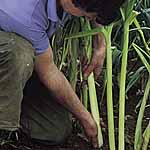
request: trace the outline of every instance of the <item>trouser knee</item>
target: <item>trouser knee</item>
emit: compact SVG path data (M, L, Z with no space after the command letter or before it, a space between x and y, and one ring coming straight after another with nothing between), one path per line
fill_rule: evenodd
M13 33L9 33L3 32L0 31L0 113L0 128L3 129L8 129L17 128L19 125L20 114L21 108L21 102L23 95L23 88L25 84L32 72L33 68L33 60L34 54L33 49L27 41L22 38L21 38Z

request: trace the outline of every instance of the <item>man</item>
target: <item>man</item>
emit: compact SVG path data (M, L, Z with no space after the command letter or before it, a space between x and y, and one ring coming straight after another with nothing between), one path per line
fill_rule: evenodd
M97 140L97 127L95 122L90 114L83 106L77 96L64 76L57 68L53 61L53 54L52 49L49 43L49 39L60 24L63 23L63 19L67 13L76 16L84 16L88 19L94 22L96 21L102 24L107 24L113 21L116 16L116 9L118 9L122 2L121 0L115 0L110 4L111 0L88 0L90 1L82 0L27 0L23 1L17 0L1 0L0 5L0 86L0 140L1 142L9 139L11 134L14 136L15 134L20 128L30 135L31 139L53 145L58 144L65 140L71 132L71 124L68 111L72 113L80 122L84 129L87 136L91 141L95 149L98 145ZM91 63L86 65L84 74L85 79L93 70L97 78L99 74L104 61L105 51L105 41L103 35L95 35L93 57ZM59 13L62 8L64 12L63 14ZM32 75L33 69L37 73ZM23 90L25 86L25 91L23 97ZM33 77L28 81L31 76Z

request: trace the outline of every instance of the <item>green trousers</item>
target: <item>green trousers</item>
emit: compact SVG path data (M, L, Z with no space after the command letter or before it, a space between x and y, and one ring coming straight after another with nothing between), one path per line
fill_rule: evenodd
M30 134L31 138L49 141L50 144L55 144L60 143L66 139L71 132L72 128L71 127L71 123L70 114L61 105L56 102L56 99L39 80L36 74L33 72L35 55L34 54L34 50L31 45L28 41L19 36L14 33L9 33L0 31L0 129L10 130L12 131L21 128Z

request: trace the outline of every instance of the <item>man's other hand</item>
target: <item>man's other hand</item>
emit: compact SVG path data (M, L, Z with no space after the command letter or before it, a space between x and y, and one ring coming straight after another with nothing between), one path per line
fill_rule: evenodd
M91 62L90 63L85 65L83 69L84 77L85 81L87 78L91 73L92 72L94 72L95 78L96 79L97 79L101 72L103 65L105 57L105 53L106 47L105 39L103 34L99 34L95 36L94 35L93 44L93 54L91 60Z

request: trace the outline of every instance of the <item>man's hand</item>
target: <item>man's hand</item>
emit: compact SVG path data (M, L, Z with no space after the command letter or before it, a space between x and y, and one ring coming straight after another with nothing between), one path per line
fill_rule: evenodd
M95 78L96 79L97 79L101 72L103 65L105 57L105 53L106 47L104 35L101 33L99 34L95 36L94 35L93 44L93 53L92 58L90 63L85 65L83 69L84 74L84 78L87 79L87 77L92 73L90 72L94 72Z
M92 143L92 144L94 148L98 148L98 136L97 138L98 134L98 131L96 123L93 119L90 114L84 115L84 118L81 119L83 120L80 120L81 123L84 128L84 130L87 136Z

